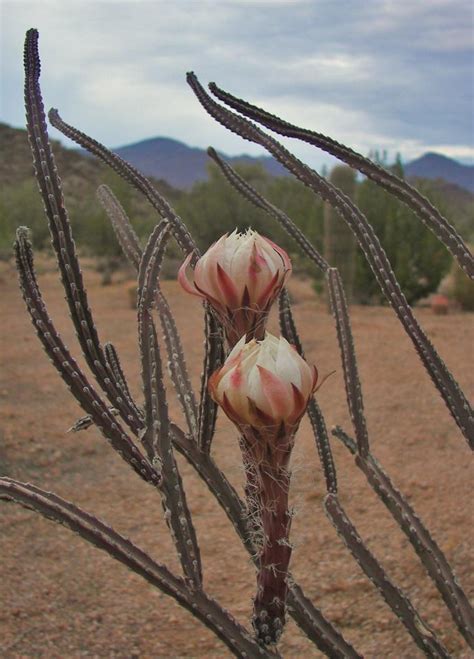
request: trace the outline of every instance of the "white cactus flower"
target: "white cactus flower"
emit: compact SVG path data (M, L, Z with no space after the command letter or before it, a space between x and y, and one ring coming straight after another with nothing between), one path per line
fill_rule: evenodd
M268 239L250 229L243 233L238 233L236 229L232 234L223 236L197 261L191 283L186 276L186 270L192 255L187 257L180 269L178 279L184 290L207 300L217 313L225 328L227 337L232 347L245 333L261 338L264 333L264 326L269 309L291 272L291 262L286 252Z
M239 426L251 426L259 429L284 425L291 428L297 425L303 414L317 383L317 371L315 367L311 368L290 344L282 337L278 338L268 333L262 341L255 340L245 343L245 336L235 345L221 369L214 373L210 382L210 390L214 398L232 420Z

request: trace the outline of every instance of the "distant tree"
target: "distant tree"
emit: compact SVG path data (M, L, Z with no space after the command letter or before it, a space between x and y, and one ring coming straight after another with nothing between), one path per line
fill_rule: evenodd
M0 248L5 252L11 252L17 226L26 225L30 227L36 249L45 249L51 242L42 204L39 198L36 182L29 179L14 185L0 185Z
M357 204L376 231L395 271L396 276L410 304L436 290L443 276L449 269L451 259L448 253L433 234L417 220L406 206L386 193L369 180L365 180L358 186ZM364 303L382 303L383 299L373 275L362 254L358 253L356 261L355 296L358 301ZM391 169L400 177L403 177L403 168L399 157Z
M452 296L454 299L464 311L469 311L474 312L474 282L466 276L464 272L458 267L456 263L453 263L452 270L453 277Z
M344 283L346 294L349 300L352 300L354 284L356 243L352 233L343 220L327 202L324 209L324 256L332 266L337 267ZM349 167L344 165L334 167L330 175L330 182L342 191L349 199L354 199L356 188L356 173Z

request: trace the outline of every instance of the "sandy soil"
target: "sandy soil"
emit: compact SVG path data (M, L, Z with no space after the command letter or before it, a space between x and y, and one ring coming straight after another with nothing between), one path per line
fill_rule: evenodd
M65 529L19 507L1 503L0 508L0 656L5 657L227 657L228 651L214 636L171 600ZM0 295L2 324L0 401L1 407L0 473L49 488L102 518L175 570L179 571L156 491L142 483L93 428L77 435L65 432L82 413L40 348L21 299L12 265L1 264ZM388 309L354 307L352 319L373 452L431 530L470 596L474 594L472 513L473 471L467 446L392 313ZM310 429L304 420L299 433L293 461L292 499L296 512L292 530L294 549L291 569L305 591L365 657L416 657L422 654L348 554L322 510L324 485ZM342 502L366 542L456 658L469 656L466 646L408 541L366 483L346 449L333 440ZM206 589L248 625L254 584L254 571L221 510L190 467L180 461L203 555ZM317 395L329 427L339 423L350 432L333 320L314 297L308 282L292 281L294 310L309 360L317 364L321 374L337 370ZM102 288L97 273L88 270L85 278L101 339L115 342L136 396L140 394L134 311L129 306L125 280ZM416 314L468 396L473 394L472 347L474 315L453 313L443 318L421 309ZM199 303L180 291L174 281L163 284L175 311L196 386L201 368L202 335ZM80 355L55 272L40 266L40 281L52 318L76 356ZM242 473L235 433L226 419L220 419L213 449L216 460L233 483L241 490ZM285 658L322 656L290 620L280 643ZM170 403L174 419L181 419L175 402Z

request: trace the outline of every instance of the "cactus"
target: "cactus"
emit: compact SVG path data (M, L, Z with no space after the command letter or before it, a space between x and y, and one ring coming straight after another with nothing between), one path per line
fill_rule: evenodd
M226 351L222 326L209 305L205 304L205 351L200 396L193 391L181 342L170 308L160 286L160 267L170 234L195 266L200 254L183 221L140 172L80 131L65 123L56 111L49 112L52 125L103 160L149 200L161 218L143 251L128 219L110 190L101 187L99 193L123 250L137 272L138 329L144 396L144 402L132 398L116 349L109 343L101 344L88 303L58 175L48 137L39 80L38 32L29 30L25 44L25 99L28 131L37 178L66 295L79 343L96 384L90 381L58 334L42 299L26 228L18 228L15 248L20 284L28 313L47 355L87 415L72 426L78 432L93 424L134 472L158 492L183 573L177 575L91 514L41 488L0 476L0 498L19 504L71 529L175 600L212 631L237 657L276 657L287 604L288 612L311 642L328 657L357 657L361 656L305 594L287 571L291 552L289 540L290 515L287 507L290 444L285 445L275 472L268 469L268 463L248 455L249 443L241 439L247 473L247 503L243 501L210 455L218 408L209 391L209 379L223 363ZM326 136L294 126L211 85L213 95L241 114L235 114L206 93L193 73L187 80L207 113L245 139L262 145L298 178L337 211L363 251L381 287L443 401L471 448L474 444L474 421L471 406L414 316L398 284L378 238L358 208L331 182L325 181L246 117L284 135L296 137L327 151L404 201L449 249L467 275L474 279L474 260L466 245L438 211L406 182ZM346 296L340 274L327 257L321 255L285 213L268 202L211 149L209 153L229 181L243 196L277 220L325 277L340 349L347 401L355 438L339 427L332 432L355 457L356 464L406 535L443 598L450 615L470 647L474 649L474 612L450 565L419 517L372 454ZM256 637L204 591L200 551L174 451L182 453L222 507L257 568L258 584L253 621ZM405 593L387 577L382 565L366 547L339 500L337 476L324 416L314 397L307 407L327 488L324 508L341 540L420 649L429 657L448 657L448 652ZM279 311L281 333L303 355L286 289L280 290ZM184 414L186 430L170 419L166 390L163 384L163 345L171 378ZM155 307L162 328L159 335L151 310Z

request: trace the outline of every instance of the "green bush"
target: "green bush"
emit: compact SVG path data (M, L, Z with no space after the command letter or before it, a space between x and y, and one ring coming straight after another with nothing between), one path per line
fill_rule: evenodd
M474 311L474 282L465 275L459 267L455 264L453 267L453 274L452 295L453 299L457 302L464 311Z
M436 291L443 277L449 269L451 259L447 250L407 207L368 179L359 184L357 195L357 204L375 230L392 265L396 276L410 304ZM360 303L381 303L385 301L372 272L363 255L359 250L357 255L356 268L355 297ZM398 176L403 177L403 169L399 161L392 168ZM428 187L423 192L431 197L435 196L432 188ZM443 213L442 204L437 204Z

